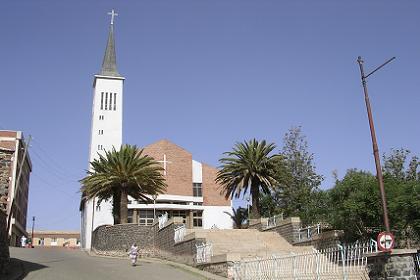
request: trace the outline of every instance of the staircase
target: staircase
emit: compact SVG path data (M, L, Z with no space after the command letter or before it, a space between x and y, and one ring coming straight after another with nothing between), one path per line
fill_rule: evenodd
M209 230L197 229L189 229L185 238L188 239L198 238L205 239L207 243L212 243L213 255L234 254L239 254L242 259L246 258L263 257L270 257L274 255L278 256L285 255L290 255L290 253L297 253L309 251L313 251L311 246L300 246L302 247L293 246L289 243L281 236L275 232L262 232L255 229L237 229L221 230L213 229Z

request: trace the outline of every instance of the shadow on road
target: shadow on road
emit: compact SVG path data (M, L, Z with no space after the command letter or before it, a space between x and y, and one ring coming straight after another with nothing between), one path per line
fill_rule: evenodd
M10 261L9 275L10 279L17 280L21 280L25 278L30 272L42 269L47 267L47 266L36 263L26 261L14 258L11 258Z

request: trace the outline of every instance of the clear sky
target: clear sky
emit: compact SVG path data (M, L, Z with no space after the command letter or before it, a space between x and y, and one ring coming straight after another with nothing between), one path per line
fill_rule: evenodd
M420 156L420 115L420 30L420 1L366 0L339 1L335 0L279 1L218 0L112 1L6 1L2 3L1 68L0 129L20 130L34 137L30 150L33 166L30 188L28 219L28 229L33 215L37 217L35 229L80 229L78 181L88 167L88 150L90 134L93 75L99 72L105 48L110 19L107 12L114 8L119 13L115 25L118 70L126 79L124 89L124 142L143 146L163 138L170 140L190 151L195 159L217 166L222 153L231 149L235 142L251 138L266 139L281 147L283 135L292 126L301 126L314 155L317 171L326 177L322 187L329 188L333 185L332 171L336 170L341 178L350 167L374 171L371 142L358 66L355 59L360 55L364 58L367 73L394 55L397 59L370 77L368 83L381 155L392 148L405 147Z

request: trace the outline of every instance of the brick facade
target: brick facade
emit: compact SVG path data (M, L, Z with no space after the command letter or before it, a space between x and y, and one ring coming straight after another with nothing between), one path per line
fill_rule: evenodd
M10 245L14 246L18 246L20 237L27 234L26 230L27 211L29 188L29 184L30 174L32 170L32 166L30 158L28 153L23 159L25 148L25 144L22 132L16 131L0 131L0 196L2 203L6 197L9 204L14 198L14 208L12 211L13 222L11 225L11 230ZM12 184L17 184L19 171L21 171L19 182L16 190ZM6 205L6 209L10 210L10 205Z
M167 140L161 140L149 145L144 148L144 154L148 155L159 161L163 161L163 155L166 154L166 159L169 163L166 164L166 181L168 186L165 194L192 196L193 192L192 185L193 181L192 166L192 154L175 144ZM221 195L221 186L216 183L215 180L217 172L217 169L208 165L203 163L202 168L203 205L220 206L231 206L231 199L226 199L222 193Z
M166 192L167 194L191 196L193 195L192 186L192 154L180 147L166 140L162 140L147 146L144 149L144 154L148 155L159 161L163 161L163 155L166 154L166 159L170 162L166 164L166 181L168 186Z
M225 198L224 194L221 193L222 189L220 185L215 182L215 180L217 173L217 169L206 164L202 164L202 168L203 190L203 195L204 205L223 206L231 206L231 200Z

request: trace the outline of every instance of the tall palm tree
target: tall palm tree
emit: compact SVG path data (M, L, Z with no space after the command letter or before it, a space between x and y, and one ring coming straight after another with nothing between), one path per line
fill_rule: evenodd
M279 155L269 155L276 148L273 143L267 144L265 140L259 142L255 139L236 144L231 152L225 152L226 157L220 159L221 167L216 176L216 182L222 185L222 193L224 193L226 198L238 197L242 194L245 194L249 189L252 196L252 201L251 218L260 218L260 213L259 198L260 190L264 193L269 193L278 183L275 177L276 167L278 163Z
M105 151L105 155L99 155L99 158L91 162L91 170L87 172L87 176L80 180L82 184L81 190L85 199L98 198L98 203L113 198L113 205L114 223L127 223L128 211L128 194L135 199L146 201L151 200L145 195L152 195L164 192L166 186L165 179L162 174L162 169L157 161L146 155L142 155L143 150L139 150L135 145L123 145L118 151L114 148L110 151Z

